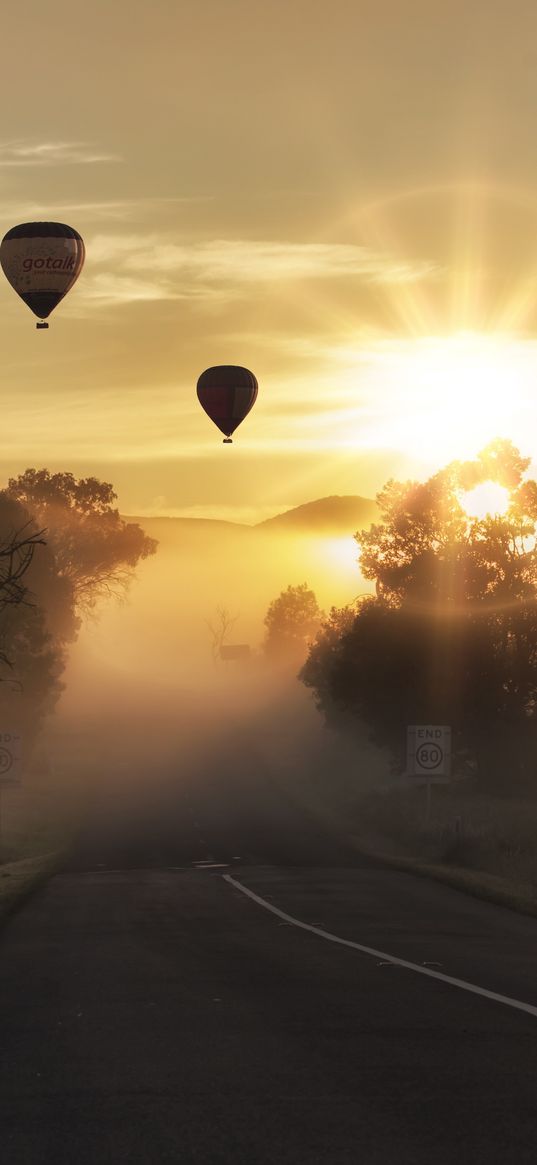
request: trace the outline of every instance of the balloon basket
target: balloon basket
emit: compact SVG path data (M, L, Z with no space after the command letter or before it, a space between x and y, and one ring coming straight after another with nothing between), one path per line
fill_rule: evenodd
M224 444L229 443L233 443L232 440L232 438L228 437L226 438L224 438L223 442Z
M45 321L41 321L36 323L36 329L38 330L47 329L49 328L49 324Z

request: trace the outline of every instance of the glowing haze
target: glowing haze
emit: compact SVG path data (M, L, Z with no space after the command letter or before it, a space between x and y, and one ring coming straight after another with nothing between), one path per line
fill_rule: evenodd
M0 147L1 234L18 222L42 218L66 221L82 232L89 250L84 274L44 335L4 281L0 290L3 328L3 475L33 464L99 475L115 483L123 512L209 515L256 521L283 508L330 493L373 494L389 475L427 474L453 456L470 456L496 435L510 437L533 456L537 426L537 362L535 278L537 157L534 146L537 81L533 59L537 14L532 2L410 0L392 4L275 0L267 6L244 0L173 0L38 4L6 0L3 10L2 108L9 110ZM261 383L258 403L229 450L197 404L194 383L205 366L228 362L251 366Z

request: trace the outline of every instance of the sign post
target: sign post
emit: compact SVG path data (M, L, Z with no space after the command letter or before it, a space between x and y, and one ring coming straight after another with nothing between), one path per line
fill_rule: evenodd
M5 788L10 787L18 787L21 783L22 757L22 737L16 732L0 732L0 856L2 847L2 795Z
M432 785L449 783L451 775L451 745L452 731L450 726L440 725L415 725L407 727L407 767L406 774L414 783L426 786L426 821L430 818Z
M236 644L234 645L222 645L220 649L220 659L224 662L246 662L250 660L251 656L251 649L249 645L245 644Z

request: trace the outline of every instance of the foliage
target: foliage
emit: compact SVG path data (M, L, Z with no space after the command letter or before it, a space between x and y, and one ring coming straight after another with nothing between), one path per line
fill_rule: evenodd
M28 588L23 580L32 562L37 545L45 545L42 533L32 528L32 523L28 519L18 531L10 530L5 539L0 545L0 614L9 606L15 606L26 601Z
M277 660L293 662L302 660L308 645L318 631L322 616L314 592L309 588L307 582L296 586L288 586L270 605L264 620L266 631L264 650L267 657Z
M481 780L498 786L535 781L537 771L537 483L523 479L529 464L509 441L495 441L472 462L454 462L424 483L390 481L377 497L382 521L357 535L362 573L376 584L376 595L362 601L355 612L333 614L324 624L302 672L303 681L314 690L319 705L331 719L343 713L366 722L375 741L390 748L396 764L401 762L407 723L447 723L454 727L456 754L477 766ZM509 491L508 512L480 519L469 517L463 506L464 492L485 481L500 483Z
M8 526L2 525L0 536L0 664L5 671L13 668L12 658L14 653L13 635L10 636L11 642L7 645L5 630L7 622L12 632L16 624L20 622L20 612L14 612L14 608L31 606L28 582L28 573L32 565L36 548L45 545L42 532L38 531L22 508L9 503L10 519ZM5 680L5 676L0 674L0 680ZM15 523L19 528L15 530Z
M30 469L16 479L10 479L7 490L0 491L0 588L4 563L15 572L12 586L25 585L21 601L16 606L9 604L3 612L0 590L0 651L10 670L0 691L0 705L4 719L33 735L43 716L52 711L63 688L61 677L66 663L68 644L76 640L83 618L104 595L124 593L139 560L155 552L157 542L147 537L137 524L124 521L113 505L116 496L111 485L92 478L76 480L72 474ZM16 531L28 532L28 548L13 541ZM1 546L7 549L3 560Z
M23 504L47 531L47 541L54 555L58 575L71 583L76 611L87 613L101 597L123 594L132 578L137 562L155 553L157 545L155 540L147 536L138 524L125 522L114 505L116 495L111 484L102 482L92 477L77 480L71 473L52 473L46 469L28 469L21 475L8 481L7 495Z
M29 724L52 707L61 690L59 678L64 665L63 649L51 631L45 611L48 597L53 611L62 598L68 600L69 590L64 583L57 581L53 558L43 535L24 508L0 491L0 662L3 666L1 671L0 708L5 722L26 730Z

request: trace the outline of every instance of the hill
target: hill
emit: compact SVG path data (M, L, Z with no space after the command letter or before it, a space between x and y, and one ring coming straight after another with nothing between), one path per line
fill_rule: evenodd
M369 526L378 516L376 503L371 499L353 495L342 496L334 495L309 502L278 514L255 525L206 518L154 516L126 516L126 520L138 522L148 534L158 539L161 544L197 544L214 542L221 545L222 539L245 539L250 535L267 534L282 535L295 533L312 539L352 535L359 529Z
M146 533L155 538L162 544L178 542L184 544L208 542L234 536L239 538L251 533L254 528L248 525L221 520L189 517L159 516L144 516L124 515L125 521L138 523Z
M274 532L299 531L303 533L330 535L354 534L360 528L369 526L377 516L377 507L374 500L352 495L342 496L335 495L309 502L265 520L257 525L255 529Z

